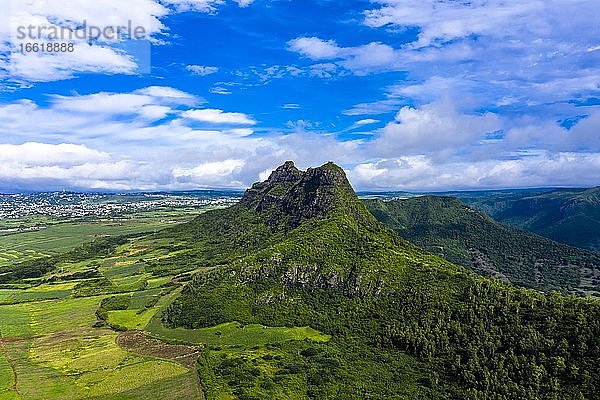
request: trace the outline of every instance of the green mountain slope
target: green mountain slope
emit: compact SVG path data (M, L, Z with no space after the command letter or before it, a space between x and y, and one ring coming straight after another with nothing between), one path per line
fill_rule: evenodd
M423 196L409 199L388 201L376 200L364 200L365 204L377 219L396 231L405 239L435 253L456 264L461 265L483 275L492 277L519 285L544 291L555 290L583 295L590 294L600 294L600 254L558 243L540 236L505 226L452 197Z
M257 347L253 353L208 349L201 358L200 374L207 398L380 399L456 398L481 399L593 398L600 390L600 305L595 301L555 295L547 296L487 279L418 249L378 222L355 195L342 170L333 164L301 172L288 162L272 174L268 181L253 186L238 205L225 210L213 211L162 235L177 238L195 246L196 264L211 267L197 275L162 316L163 322L170 327L201 328L234 321L275 326L310 326L332 337L327 343L289 342Z
M494 195L464 200L474 207L480 209L498 221L522 229L530 231L557 241L580 247L596 250L600 250L600 187L588 189L562 189L531 195L524 193L520 196L498 199Z

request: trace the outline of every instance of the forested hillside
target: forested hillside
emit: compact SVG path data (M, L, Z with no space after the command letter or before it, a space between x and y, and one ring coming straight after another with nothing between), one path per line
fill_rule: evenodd
M525 192L513 193L507 196L500 193L491 192L486 195L476 196L457 194L465 201L472 206L485 212L496 220L509 225L536 233L554 240L575 246L597 250L600 249L600 187L588 189L563 189L531 194Z
M542 294L485 278L422 251L376 221L355 195L341 169L332 164L302 172L288 162L273 173L267 182L253 185L239 205L209 213L188 224L162 234L197 244L198 264L208 267L198 274L163 315L163 322L172 327L200 328L233 321L274 326L310 326L332 337L328 342L292 342L274 345L252 353L222 353L220 348L208 349L201 358L200 375L207 398L221 398L228 393L238 398L316 398L321 399L362 398L566 399L595 398L600 390L600 306L596 300Z
M378 220L398 232L401 237L456 264L461 265L483 275L492 277L518 285L548 292L554 290L583 296L600 294L600 254L592 251L568 246L528 232L508 227L475 210L453 197L425 196L399 200L388 201L378 200L365 200L364 203Z

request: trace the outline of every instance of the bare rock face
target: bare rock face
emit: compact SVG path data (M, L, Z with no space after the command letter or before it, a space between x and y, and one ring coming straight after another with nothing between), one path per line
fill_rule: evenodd
M296 168L293 162L288 161L275 170L266 181L254 184L244 195L240 204L266 216L267 223L274 228L280 228L288 230L297 227L303 221L307 219L324 216L343 202L358 200L343 170L338 166L331 162L317 168L310 168L304 172Z
M286 192L301 179L304 173L295 167L293 161L287 161L272 172L267 181L254 183L251 188L247 189L240 203L250 208L258 209L264 208L264 204L269 202L277 198L282 194Z

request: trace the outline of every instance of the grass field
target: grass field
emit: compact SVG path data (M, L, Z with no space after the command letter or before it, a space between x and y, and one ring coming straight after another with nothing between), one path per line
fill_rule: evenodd
M166 328L160 323L160 318L154 318L145 329L153 336L169 341L177 341L185 343L201 343L213 347L226 347L239 350L275 343L279 343L291 340L309 340L317 342L326 342L331 338L309 327L268 327L256 324L242 325L236 322L227 323L212 327L199 329L185 329L181 328L173 329Z
M118 219L74 222L65 221L61 222L49 221L41 217L39 223L44 228L34 231L11 233L0 233L0 267L8 265L15 262L63 253L84 243L91 241L97 237L130 234L142 232L150 232L170 226L177 222L187 221L201 212L197 210L189 210L184 213L180 211L153 213L146 213L141 215ZM27 219L28 225L34 222Z
M23 399L146 398L174 398L175 393L185 394L185 398L199 398L200 394L195 373L175 362L135 354L122 349L116 343L117 332L104 328L93 328L96 318L95 313L103 296L72 298L0 306L0 327L3 349L0 360L0 398L17 395ZM15 372L17 379L15 390L11 392ZM12 362L12 368L7 360Z
M75 298L69 295L77 283L69 282L55 285L44 284L15 292L38 294L60 291L67 292L67 297L59 299L31 301L0 306L0 332L3 347L0 356L0 399L132 399L149 398L180 399L203 398L195 366L191 369L171 360L138 354L121 348L117 343L118 333L105 327L93 327L97 320L95 313L103 299L111 294ZM160 322L159 313L180 292L171 287L157 288L170 280L164 277L153 279L152 288L128 293L130 304L129 309L108 311L108 323L129 329L147 329L150 335L171 341L208 345L205 357L214 357L215 350L220 354L262 354L269 344L308 340L315 342L325 342L330 338L310 328L283 328L254 325L243 326L234 322L210 328L191 330L165 328ZM123 258L116 257L109 268L118 268L117 263L126 269L126 264L114 262Z

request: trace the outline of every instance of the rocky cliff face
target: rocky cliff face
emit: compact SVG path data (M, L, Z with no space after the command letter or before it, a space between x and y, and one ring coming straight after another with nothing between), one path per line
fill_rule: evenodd
M307 219L324 216L343 204L345 205L360 204L342 169L331 162L317 168L310 168L304 172L296 168L293 162L289 161L273 171L267 181L254 184L244 195L240 203L241 206L251 209L265 216L268 224L274 228L293 229Z

